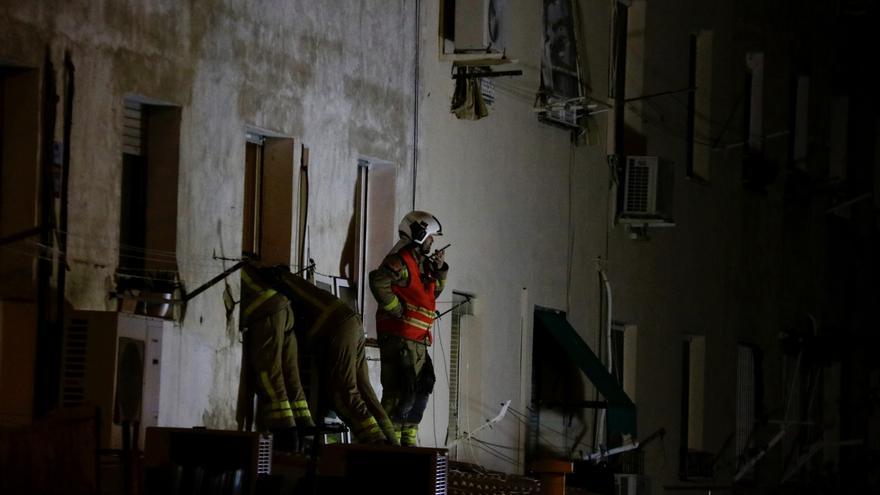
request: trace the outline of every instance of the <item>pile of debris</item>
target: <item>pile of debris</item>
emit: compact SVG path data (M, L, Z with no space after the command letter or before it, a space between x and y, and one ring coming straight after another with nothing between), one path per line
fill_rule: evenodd
M532 478L492 471L474 464L450 461L448 467L448 494L453 495L484 494L491 495L538 495L540 491L540 482Z

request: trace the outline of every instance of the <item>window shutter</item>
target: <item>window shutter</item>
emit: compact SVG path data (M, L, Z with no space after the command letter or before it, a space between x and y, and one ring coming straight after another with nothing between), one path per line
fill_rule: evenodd
M143 147L144 141L142 104L138 102L130 100L125 100L124 107L123 151L126 154L137 156L143 156Z

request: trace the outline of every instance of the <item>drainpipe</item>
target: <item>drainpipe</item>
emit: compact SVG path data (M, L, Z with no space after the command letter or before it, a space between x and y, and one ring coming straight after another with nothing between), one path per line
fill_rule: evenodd
M612 329L612 319L613 301L611 287L605 272L600 267L599 272L600 278L605 291L606 301L606 319L605 323L607 352L607 369L609 373L613 375L613 364L612 339L611 335ZM600 450L604 450L606 442L606 419L607 409L602 409L598 411L599 417L596 432L596 439L595 444Z
M40 245L37 266L37 342L35 372L34 417L39 418L45 417L57 403L58 389L58 379L60 364L56 358L56 349L60 344L59 332L51 319L52 307L50 284L52 265L47 247L52 241L52 230L54 229L52 180L53 148L57 98L55 82L55 72L50 50L47 46L43 67L41 109L41 158L39 212Z
M613 99L614 131L613 153L611 157L612 171L618 178L618 183L623 183L624 144L624 121L626 74L626 62L628 23L628 9L631 4L631 0L619 0L615 3L614 30L613 59L615 63L613 70L614 78L612 92ZM617 194L617 211L622 211L623 194Z
M57 319L59 331L63 335L65 320L66 294L67 250L68 212L68 194L70 163L70 153L73 115L74 81L75 68L69 51L64 54L64 86L62 172L60 188L60 212L58 240L58 250L59 254L57 271Z
M412 210L416 209L417 168L418 166L418 144L419 122L419 91L420 53L420 0L416 0L414 8L414 28L415 38L413 88L414 103L413 110L413 145L412 184Z

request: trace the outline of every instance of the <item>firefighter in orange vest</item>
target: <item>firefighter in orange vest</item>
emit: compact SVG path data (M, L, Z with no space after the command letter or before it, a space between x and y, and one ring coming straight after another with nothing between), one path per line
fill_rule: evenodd
M333 409L350 428L356 440L361 443L398 444L393 426L370 383L368 367L366 362L364 330L360 316L343 301L299 276L290 273L287 266L273 268L275 286L289 298L295 314L298 333L306 338L306 344L315 358L318 370L321 404L332 404Z
M393 422L401 445L414 446L417 442L418 427L435 381L433 366L427 348L432 342L431 328L436 314L436 298L443 290L448 269L442 250L430 254L434 236L442 236L442 228L436 217L424 211L412 211L405 216L399 226L400 240L385 258L380 266L369 274L370 288L379 305L376 318L381 361L382 404Z
M294 313L289 300L275 289L265 275L264 269L249 263L243 266L241 273L242 288L241 307L241 322L243 332L246 374L251 390L256 390L258 401L256 422L257 430L273 432L274 446L280 449L294 450L298 447L296 428L313 428L314 424L299 376L297 341L294 331ZM244 403L253 395L247 394ZM253 406L244 405L246 410Z

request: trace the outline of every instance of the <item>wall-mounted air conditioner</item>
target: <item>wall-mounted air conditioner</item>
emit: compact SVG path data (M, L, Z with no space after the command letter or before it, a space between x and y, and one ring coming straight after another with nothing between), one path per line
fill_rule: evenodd
M166 328L174 324L166 320L124 313L89 311L74 311L66 318L61 372L60 403L62 407L97 407L100 419L100 448L117 449L122 448L122 431L124 422L137 427L137 444L143 447L146 427L158 425L162 337Z
M656 156L627 156L624 165L622 181L622 191L618 190L622 196L616 221L625 224L630 228L661 227L670 227L675 225L672 219L673 193L674 178L671 164L660 159Z
M624 203L623 212L624 216L657 216L657 192L659 161L657 156L630 156L626 159L624 187Z
M648 476L632 474L614 474L614 491L615 495L650 495L650 481Z

